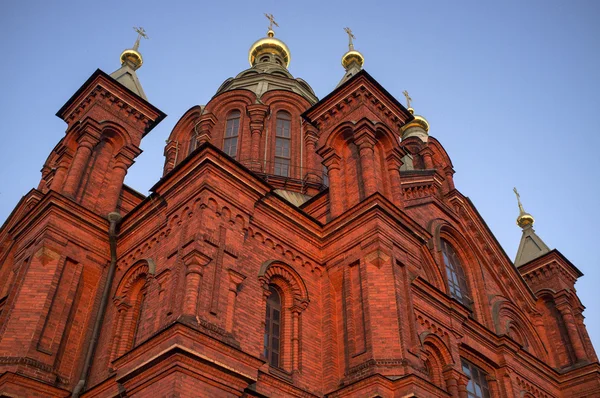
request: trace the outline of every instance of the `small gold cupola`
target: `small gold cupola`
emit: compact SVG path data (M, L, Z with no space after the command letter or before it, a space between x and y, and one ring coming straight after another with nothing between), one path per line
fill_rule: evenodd
M409 122L402 127L401 131L402 135L402 140L413 136L417 136L424 142L428 142L428 132L430 127L428 121L422 116L414 114L414 110L411 106L412 99L409 94L405 89L403 93L406 98L407 104L407 109L415 118Z
M255 42L250 48L248 58L250 65L254 67L257 63L264 62L274 62L286 68L289 66L291 59L291 54L289 49L284 42L274 37L273 25L278 27L280 26L276 23L272 14L264 14L270 22L267 34L267 37L262 38Z
M532 215L526 212L525 211L520 200L520 196L516 188L512 189L517 197L519 210L519 215L517 218L517 225L523 229L527 228L532 226L535 220L534 219Z
M139 34L132 48L124 50L121 54L120 57L121 64L123 65L127 63L133 70L137 70L141 67L143 63L143 59L141 53L138 51L140 43L141 38L149 39L143 27L134 27L133 29Z
M352 32L350 28L347 27L343 30L348 34L349 42L349 51L344 54L341 61L342 65L344 69L349 70L354 62L356 64L360 70L364 64L364 56L358 51L354 50L353 39L356 38Z

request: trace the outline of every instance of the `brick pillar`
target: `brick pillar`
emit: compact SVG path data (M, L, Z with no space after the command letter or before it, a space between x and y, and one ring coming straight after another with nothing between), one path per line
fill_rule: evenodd
M228 297L226 315L225 330L231 333L233 330L234 316L235 304L238 290L240 285L246 277L237 272L232 269L228 269L229 273L229 282Z
M51 189L56 191L60 191L63 187L66 175L67 175L68 167L72 160L72 156L65 154L63 154L59 159L51 185Z
M169 173L175 166L177 162L178 152L178 146L179 146L177 141L168 141L164 151L165 159L165 164L163 176Z
M359 149L361 169L361 174L365 197L369 196L377 191L377 186L375 165L374 158L374 149L375 139L370 135L368 131L364 131L355 138L354 142Z
M66 196L74 197L78 188L91 156L93 148L99 140L89 134L84 134L78 141L78 146L65 182L63 191Z
M318 136L317 129L309 123L304 123L304 132L305 130L304 140L306 155L306 167L307 169L305 175L308 175L308 181L322 182L320 178L322 171L321 165L318 162L318 157L316 153L316 147L318 140Z
M191 264L187 267L185 279L185 296L183 310L183 314L197 316L197 307L199 292L203 274L203 267L198 264Z
M392 201L397 207L402 207L402 192L400 174L400 168L402 164L401 155L395 152L392 152L387 156L386 161L387 166L390 180L391 187Z
M443 370L443 375L445 382L447 390L453 398L459 398L460 396L459 394L458 381L460 377L460 373L448 365L444 371Z
M444 169L445 177L447 185L449 191L451 191L455 189L455 187L453 179L454 170L449 166Z
M597 362L598 360L595 351L584 323L584 317L579 309L575 309L575 314L576 324L578 328L582 335L588 356L588 359L593 362Z
M264 130L264 125L268 110L268 106L261 104L248 105L247 109L250 119L251 138L250 153L242 151L241 159L250 159L249 166L250 170L261 171L260 148L261 137Z
M332 152L329 157L323 161L328 170L328 175L330 184L329 187L329 197L331 218L334 218L343 212L344 208L343 199L343 185L341 179L340 162L340 158Z
M205 266L210 262L210 258L206 256L194 249L182 258L185 268L184 293L183 314L187 315L196 316L198 312L198 302L200 295L200 291L204 269Z
M122 160L115 159L112 171L109 177L109 182L107 187L105 196L106 198L106 204L103 210L104 210L105 214L116 210L124 180L129 165Z
M432 155L433 157L433 153L431 149L427 147L426 147L420 151L420 153L423 158L425 169L434 169L434 165Z
M196 126L197 136L197 147L198 147L206 142L212 142L212 127L216 124L216 120L212 114L206 114L201 116L200 120Z
M573 315L570 308L565 305L561 305L557 307L563 319L566 328L568 333L569 339L573 348L576 358L578 362L586 359L586 353L582 343L581 338L578 332L577 326Z

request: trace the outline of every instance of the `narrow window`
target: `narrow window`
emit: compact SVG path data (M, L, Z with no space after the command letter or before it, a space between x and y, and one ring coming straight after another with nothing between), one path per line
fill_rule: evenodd
M447 274L448 284L450 295L458 300L466 306L471 307L471 300L468 293L468 287L464 271L456 253L450 244L444 240L441 241L442 252Z
M193 133L190 140L188 152L188 155L192 153L196 148L197 144L197 138L195 133Z
M270 294L267 300L264 342L264 355L267 359L270 365L274 367L279 367L280 362L281 316L281 297L277 290L273 286L269 286L269 290Z
M276 125L275 159L274 166L274 174L279 176L290 177L290 149L291 135L290 131L291 121L291 117L289 113L283 111L277 112Z
M226 128L223 149L226 154L235 159L237 155L238 140L240 119L240 111L235 110L230 112L227 118Z
M486 398L490 398L489 387L488 389L487 381L485 377L486 375L483 371L471 363L463 359L461 361L462 365L462 369L469 379L467 386L467 397Z

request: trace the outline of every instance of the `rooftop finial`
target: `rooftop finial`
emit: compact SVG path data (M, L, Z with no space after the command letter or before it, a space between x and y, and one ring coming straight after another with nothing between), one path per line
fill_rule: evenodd
M353 39L357 39L356 38L349 27L345 27L344 30L348 35L349 41L349 51L350 51L354 50Z
M274 36L273 25L279 27L279 26L275 20L273 14L269 14L265 13L265 17L269 20L269 26L267 34L269 38Z
M408 108L409 112L414 113L413 107L412 109L411 107L411 103L412 99L409 94L407 90L404 90L403 93L404 97L405 96L407 103L407 110Z
M137 70L143 64L143 59L141 54L138 49L139 47L141 38L149 39L145 31L142 27L133 27L133 29L139 34L132 48L124 50L120 56L121 64L123 65L128 64L133 70Z
M148 39L149 39L143 27L133 27L133 28L138 34L138 36L134 44L133 49L137 51L139 47L141 38Z
M521 228L525 228L534 224L534 218L529 213L525 212L525 211L522 204L520 199L520 195L515 187L513 190L517 198L518 202L519 211L519 215L517 218L517 223Z
M349 44L348 43L349 50L343 55L342 60L342 66L348 71L340 83L340 84L348 79L353 76L361 70L364 63L364 58L362 54L354 49L353 39L356 39L352 31L349 27L345 27L344 30L348 36Z

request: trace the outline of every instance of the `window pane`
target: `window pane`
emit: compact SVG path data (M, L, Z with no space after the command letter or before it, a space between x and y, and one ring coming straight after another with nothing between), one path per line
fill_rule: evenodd
M457 299L467 306L471 304L468 294L468 287L463 268L456 253L450 244L442 239L441 244L443 259L445 264L448 281L448 285L451 296Z
M281 298L277 290L272 286L269 287L270 294L267 301L265 320L264 353L271 366L279 367L279 357L281 333L279 319L280 321L281 307Z

